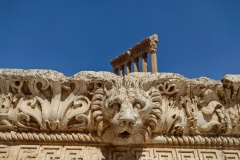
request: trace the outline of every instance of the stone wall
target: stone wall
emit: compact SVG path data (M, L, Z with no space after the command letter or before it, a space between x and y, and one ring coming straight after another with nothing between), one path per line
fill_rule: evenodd
M131 73L122 77L108 72L80 72L71 77L67 77L57 71L43 70L17 70L1 69L0 74L0 159L74 159L79 160L84 159L110 159L114 160L127 159L131 160L138 159L152 160L163 159L240 159L240 108L239 104L240 80L240 75L227 75L220 81L212 80L205 77L194 79L188 79L178 74L166 73Z

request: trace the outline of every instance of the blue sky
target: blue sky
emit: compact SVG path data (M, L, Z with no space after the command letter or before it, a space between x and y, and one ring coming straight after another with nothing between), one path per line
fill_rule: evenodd
M196 78L201 76L205 76L214 79L220 79L226 74L240 74L240 0L175 0L123 0L119 1L115 0L101 0L103 1L79 0L64 1L58 0L0 0L0 53L1 59L0 68L43 69L50 69L58 71L70 76L80 71L90 70L95 71L108 71L112 72L112 68L109 62L117 56L127 50L135 44L154 33L159 35L158 51L157 53L158 59L158 68L159 72L169 72L178 73L190 78Z

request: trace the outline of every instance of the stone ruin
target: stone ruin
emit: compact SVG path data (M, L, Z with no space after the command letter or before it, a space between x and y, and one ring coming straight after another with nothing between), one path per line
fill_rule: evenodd
M115 74L107 72L80 72L70 77L66 77L61 73L49 70L0 69L0 160L6 160L31 160L35 159L40 160L228 160L240 160L240 75L225 75L220 81L202 77L195 79L189 79L178 74L157 72L156 55L157 36L153 35L144 40L117 58L111 61ZM147 72L146 54L150 52L152 61L152 73ZM142 58L142 72L139 72L139 67L137 62L138 58ZM130 65L134 61L134 72L132 73ZM116 75L119 69L121 76ZM127 72L123 71L126 66Z
M149 52L151 56L151 63L152 73L154 73L158 72L157 61L157 50L158 36L155 34L145 39L116 58L114 59L110 62L113 67L113 69L114 73L118 75L119 70L120 71L120 75L123 76L132 72L132 62L134 65L134 72L140 72L139 61L139 59L142 59L142 72L148 72L148 64L147 57ZM126 71L125 73L125 69L126 67Z

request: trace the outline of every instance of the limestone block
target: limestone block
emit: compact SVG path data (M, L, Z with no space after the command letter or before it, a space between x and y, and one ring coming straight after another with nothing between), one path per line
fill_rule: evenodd
M239 159L240 141L240 95L240 75L227 75L220 81L202 77L194 79L188 79L179 74L167 73L131 73L123 77L107 72L95 72L87 71L78 73L70 77L66 77L61 73L49 70L32 70L0 69L0 158L5 159L51 159L176 159Z

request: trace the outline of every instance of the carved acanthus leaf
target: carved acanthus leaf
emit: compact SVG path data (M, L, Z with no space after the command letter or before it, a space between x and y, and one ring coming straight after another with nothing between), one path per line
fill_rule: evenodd
M4 131L8 130L13 131L18 131L53 132L53 133L70 131L76 133L93 133L99 136L104 142L122 143L151 142L154 137L169 136L178 136L185 140L183 136L236 136L240 136L240 101L239 97L240 87L240 76L229 75L223 78L222 82L208 79L204 77L197 79L190 80L176 74L154 73L156 74L144 73L132 73L122 77L117 76L110 73L102 72L97 73L93 72L83 72L75 75L69 78L55 72L39 71L14 71L16 74L6 70L3 75L0 71L0 129ZM192 141L190 138L185 141Z

